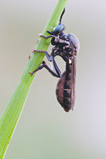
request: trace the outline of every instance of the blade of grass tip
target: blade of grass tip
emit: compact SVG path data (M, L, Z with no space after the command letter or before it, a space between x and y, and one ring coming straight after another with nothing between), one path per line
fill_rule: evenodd
M13 133L20 116L21 113L25 102L26 100L29 89L34 77L34 74L32 77L29 73L29 71L31 71L37 68L41 63L45 55L37 53L36 54L32 54L30 58L26 67L25 68L19 83L16 89L11 98L9 103L3 113L0 119L0 159L3 159L5 153L7 149L8 145ZM44 35L47 35L47 30L50 30L50 28L54 28L58 23L60 15L66 4L68 0L59 0L48 22L43 32ZM50 43L50 40L46 40L42 38L41 37L36 47L37 50L47 50L48 47Z

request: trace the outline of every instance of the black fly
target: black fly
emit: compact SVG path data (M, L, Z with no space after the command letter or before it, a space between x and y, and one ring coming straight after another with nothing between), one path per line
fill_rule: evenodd
M48 67L44 60L42 63L42 65L32 72L29 73L32 75L39 70L40 70L45 67L53 76L60 78L57 85L56 92L58 102L59 102L66 112L67 112L71 109L73 110L74 105L75 101L75 86L76 68L76 56L79 49L79 42L76 36L72 34L66 34L63 32L65 28L64 24L61 24L61 22L65 9L64 9L60 17L59 24L54 28L53 32L47 31L50 35L50 36L39 35L42 37L46 39L51 38L51 44L54 45L54 46L50 55L49 55L47 51L33 50L33 52L36 52L45 53L46 56L49 61L53 62L53 65L55 69L55 71L54 71ZM66 68L65 72L61 75L61 73L55 61L54 57L58 55L61 56L66 63Z

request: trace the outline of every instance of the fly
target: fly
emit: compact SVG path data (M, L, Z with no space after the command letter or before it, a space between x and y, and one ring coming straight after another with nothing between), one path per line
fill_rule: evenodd
M51 38L51 43L54 47L53 46L50 56L47 51L35 50L33 50L33 53L37 52L42 53L44 53L49 61L52 62L55 70L54 72L47 64L44 60L42 63L37 69L29 73L32 75L39 70L43 69L41 68L46 68L52 75L58 78L60 78L57 84L56 91L57 99L58 101L66 112L67 112L71 109L73 110L74 105L75 101L75 87L76 69L76 57L77 53L79 50L79 46L80 46L78 38L73 34L66 34L64 33L65 25L60 23L62 19L64 12L65 14L65 9L64 9L60 17L59 23L53 30L53 32L47 31L50 35L48 36L40 35L40 37L42 37L46 39ZM54 59L57 55L61 57L66 63L66 68L65 72L61 75L61 73Z

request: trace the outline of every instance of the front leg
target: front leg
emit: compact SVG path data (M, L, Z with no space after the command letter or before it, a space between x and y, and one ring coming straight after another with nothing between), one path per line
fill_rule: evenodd
M52 35L48 36L45 36L41 34L39 34L39 36L44 38L47 39L52 38Z
M45 38L46 39L53 38L55 36L51 34L53 33L48 31L47 32L52 35L47 36L40 34L38 35L41 37Z

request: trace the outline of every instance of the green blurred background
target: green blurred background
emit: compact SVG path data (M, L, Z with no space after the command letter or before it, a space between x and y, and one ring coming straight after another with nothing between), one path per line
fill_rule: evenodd
M74 33L79 38L81 47L77 57L77 67L76 90L76 101L74 111L70 111L69 113L64 112L62 108L59 104L56 99L55 91L58 79L51 76L45 69L39 72L38 72L32 85L24 108L9 147L6 154L5 159L55 159L106 159L106 36L106 0L69 0L66 7L66 12L62 21L66 26L65 33ZM28 57L35 45L39 33L41 33L58 0L16 0L0 0L0 75L0 115L1 115L9 101L19 81L23 71L28 61ZM56 58L59 67L64 71L65 64L60 57ZM51 48L50 46L49 51L50 53Z

